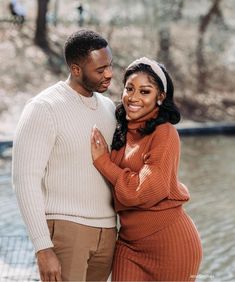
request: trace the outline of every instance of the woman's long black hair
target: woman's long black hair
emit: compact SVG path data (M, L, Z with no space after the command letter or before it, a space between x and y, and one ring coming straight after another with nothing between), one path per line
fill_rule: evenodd
M163 102L161 106L156 105L159 109L158 116L145 122L145 128L140 128L139 131L142 136L149 135L155 130L157 126L164 123L169 122L173 124L177 124L180 120L180 113L175 104L174 103L173 95L174 93L174 88L172 80L167 72L163 66L159 65L164 73L166 77L167 83L167 88L166 97ZM117 106L115 114L117 120L117 124L112 143L111 148L117 150L124 146L126 142L127 126L128 122L126 118L126 112L122 103ZM145 73L151 77L161 92L164 92L164 87L162 81L149 65L141 63L140 64L134 65L127 69L124 75L123 84L125 85L128 78L132 74L140 72Z

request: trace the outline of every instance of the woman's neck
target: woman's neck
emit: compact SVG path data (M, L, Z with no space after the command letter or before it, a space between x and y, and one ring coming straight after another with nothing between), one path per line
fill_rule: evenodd
M129 120L128 123L128 128L131 129L137 129L144 126L146 121L157 117L159 110L159 108L154 108L151 112L144 116L139 118L140 119L134 120Z

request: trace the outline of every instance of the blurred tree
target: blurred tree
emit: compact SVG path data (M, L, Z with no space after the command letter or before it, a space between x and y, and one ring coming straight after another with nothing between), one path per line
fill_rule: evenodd
M58 20L58 16L59 4L59 0L55 0L54 7L54 18L53 23L54 21L54 26L57 26Z
M38 0L38 8L37 15L36 26L35 39L34 37L35 44L43 48L48 48L47 28L47 23L46 16L48 8L48 4L50 0Z
M172 57L171 50L172 45L171 34L171 25L182 18L182 13L184 6L184 0L171 1L170 0L162 2L162 6L160 7L155 6L155 15L157 15L157 9L159 9L158 14L159 19L161 24L159 24L158 32L159 48L157 54L157 59L163 62L166 67L173 73L175 74L175 78L180 81L181 81L181 75L179 71L179 69L176 65Z
M205 35L208 28L213 18L220 19L223 23L223 16L222 12L220 8L220 4L223 0L213 0L212 4L210 8L205 15L200 17L198 30L199 32L198 37L198 41L196 51L197 64L198 76L197 81L198 79L197 87L198 92L200 93L204 92L207 87L207 65L205 55L205 51L204 49L205 45L204 40L205 42Z
M183 15L183 9L185 4L185 0L178 0L180 1L176 1L176 7L174 12L173 19L174 21L178 21L178 20L182 19Z

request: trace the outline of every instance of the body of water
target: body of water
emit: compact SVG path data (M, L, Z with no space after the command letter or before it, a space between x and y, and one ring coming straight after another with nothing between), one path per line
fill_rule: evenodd
M204 252L204 257L200 272L198 281L235 281L235 201L235 136L207 136L198 137L192 137L182 138L182 157L180 169L180 176L182 181L188 186L191 196L190 202L186 205L186 209L193 219L199 230L201 236Z
M201 236L204 252L204 256L197 281L235 281L235 206L234 202L235 196L235 137L231 136L209 136L198 137L187 137L181 138L182 144L182 152L180 170L180 178L183 183L188 186L191 196L191 200L184 206L194 221L198 229ZM26 236L25 228L19 213L14 193L11 186L11 158L7 159L0 159L0 281L19 281L20 276L24 280L33 281L37 280L36 268L34 262L34 255L32 246Z

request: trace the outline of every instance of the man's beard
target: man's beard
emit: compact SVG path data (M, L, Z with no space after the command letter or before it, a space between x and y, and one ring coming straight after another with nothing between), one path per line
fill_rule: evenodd
M94 92L98 90L99 86L98 84L91 82L89 78L84 74L83 73L82 82L83 86L87 91L91 92L95 91Z

